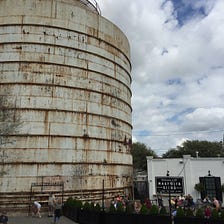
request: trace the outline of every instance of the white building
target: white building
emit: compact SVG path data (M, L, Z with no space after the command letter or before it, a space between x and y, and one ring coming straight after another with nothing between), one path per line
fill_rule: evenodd
M220 201L223 201L223 194L221 190L221 185L224 184L224 158L219 157L213 158L202 158L198 157L194 158L189 155L184 155L183 158L162 158L154 159L151 156L147 157L148 182L149 186L149 198L154 200L156 196L159 192L164 197L168 196L170 192L173 195L180 195L182 189L182 194L185 195L189 194L193 196L194 200L196 200L199 198L204 198L207 194L211 197L217 196ZM204 187L204 191L200 193L194 189L195 184L202 183ZM170 183L166 180L170 178L172 180ZM167 190L168 188L172 190L169 192Z

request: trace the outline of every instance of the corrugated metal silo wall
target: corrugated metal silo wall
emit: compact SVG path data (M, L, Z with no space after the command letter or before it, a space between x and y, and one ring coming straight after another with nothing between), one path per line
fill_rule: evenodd
M1 147L1 166L0 179L1 205L6 206L12 199L19 208L21 204L29 195L31 190L39 194L60 191L57 183L64 182L64 197L73 196L93 200L99 200L102 196L103 181L104 179L105 198L118 194L131 194L132 184L132 158L130 154L131 132L131 83L129 53L129 44L127 38L114 24L102 17L76 5L75 0L46 0L42 1L30 0L0 0L0 79L1 95L7 89L7 98L15 111L15 116L20 117L21 124L16 135L11 136L10 143ZM56 186L37 186L46 184L53 185L55 182Z

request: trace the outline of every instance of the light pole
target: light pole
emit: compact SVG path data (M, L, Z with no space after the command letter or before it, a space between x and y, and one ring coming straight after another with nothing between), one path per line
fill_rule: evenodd
M105 211L104 206L105 208L105 201L104 203L105 197L105 193L104 184L104 180L103 178L102 192L102 203L103 213Z
M199 152L197 150L196 152L196 158L198 158L198 156Z
M170 219L172 215L171 212L171 188L170 190L171 184L170 185L171 179L169 178L169 186L168 184L169 190L168 188L169 194L169 209ZM166 176L168 177L170 177L169 170L167 170L167 172Z

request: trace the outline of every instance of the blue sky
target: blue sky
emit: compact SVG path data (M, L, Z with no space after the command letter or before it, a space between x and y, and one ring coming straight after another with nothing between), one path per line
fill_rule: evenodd
M174 9L174 14L175 14L178 21L179 26L185 26L183 25L189 21L190 20L195 18L193 17L198 17L202 19L204 17L208 15L209 13L208 9L205 7L208 5L201 3L202 4L198 4L203 1L199 0L194 0L193 2L189 0L174 0L172 1ZM215 4L215 0L212 0L211 3L210 7L212 7L213 4Z
M102 13L102 15L120 27L127 36L129 40L131 48L132 73L133 81L132 85L133 129L133 139L144 143L161 155L169 149L174 148L186 140L196 140L221 141L224 131L224 47L223 43L224 37L224 0L218 0L115 0L98 0Z

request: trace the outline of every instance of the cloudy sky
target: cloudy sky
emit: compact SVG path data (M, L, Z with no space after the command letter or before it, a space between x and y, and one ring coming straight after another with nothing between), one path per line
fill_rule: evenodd
M224 0L97 0L100 7L102 15L120 27L129 39L131 48L132 73L133 81L132 85L133 129L133 139L138 141L144 143L160 155L169 149L174 148L186 139L193 140L221 141L224 133Z

